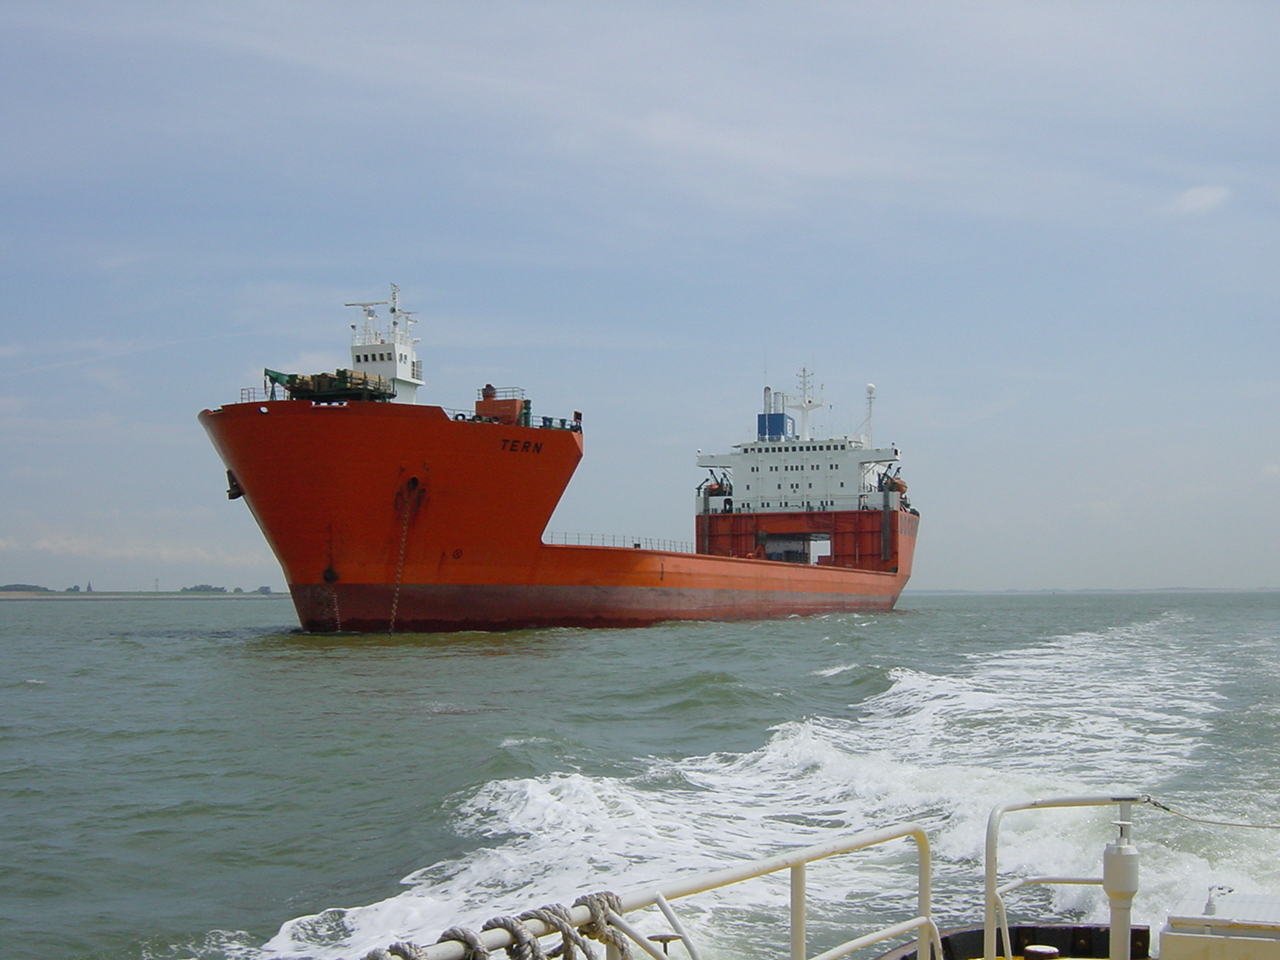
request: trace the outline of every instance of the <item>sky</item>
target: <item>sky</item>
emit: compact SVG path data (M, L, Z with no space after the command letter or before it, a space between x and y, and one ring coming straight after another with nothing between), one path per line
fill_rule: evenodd
M0 12L0 466L0 583L166 591L197 583L283 589L283 576L242 501L227 501L224 471L195 417L261 382L263 366L308 374L347 363L353 301L386 299L391 282L417 317L427 402L465 408L483 383L525 387L538 415L584 414L586 455L551 524L552 531L692 540L696 456L752 439L763 386L794 392L800 368L811 369L827 406L815 419L831 433L853 432L864 416L866 383L876 384L875 441L897 444L921 523L912 590L1280 588L1280 5L1263 2L733 2L209 2L8 0Z

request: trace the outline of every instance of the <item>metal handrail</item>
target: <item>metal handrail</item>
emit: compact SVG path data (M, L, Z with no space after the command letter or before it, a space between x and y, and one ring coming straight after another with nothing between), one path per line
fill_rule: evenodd
M289 390L282 386L260 387L241 387L239 402L244 403L292 399ZM527 426L539 429L563 430L573 432L581 432L581 421L563 417L531 416ZM442 406L441 408L449 419L473 422L499 422L494 418L477 415L473 409L462 409Z
M659 906L680 939L690 948L690 956L697 960L698 954L667 902L785 870L790 870L790 901L789 934L791 960L805 960L806 940L805 871L807 863L909 837L915 841L918 863L917 916L835 946L810 960L834 960L862 947L917 930L917 960L932 960L932 956L942 957L940 935L931 910L931 863L929 842L923 828L914 822L861 834L707 874L623 894L620 898L620 912L609 911L609 922L657 960L663 960L663 955L621 915L653 905ZM463 942L450 940L419 949L423 960L463 960L469 948ZM487 950L502 949L514 942L511 932L496 927L479 933L480 941ZM580 927L592 919L588 906L575 906L569 913L569 922ZM541 938L557 931L536 918L525 921L530 934Z
M1135 795L1079 796L1055 798L996 806L989 815L986 838L984 915L984 960L997 960L997 929L1003 938L1005 950L1012 954L1012 944L1004 895L1025 886L1041 884L1080 884L1105 886L1108 878L1104 859L1104 877L1084 878L1046 876L1021 878L1002 886L998 885L998 850L1000 825L1005 814L1020 810L1118 805L1120 810L1121 841L1128 842L1129 810L1132 804L1144 801L1143 795ZM1112 899L1111 938L1111 960L1128 960L1129 920L1127 910L1108 889Z
M645 538L611 534L581 533L561 533L545 532L543 542L552 545L601 546L652 550L666 552L695 553L695 547L691 542L652 538Z

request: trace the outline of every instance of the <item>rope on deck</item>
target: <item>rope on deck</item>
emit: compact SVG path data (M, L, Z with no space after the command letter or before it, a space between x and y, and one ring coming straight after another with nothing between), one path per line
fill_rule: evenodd
M597 954L588 940L592 939L615 947L623 960L631 960L632 954L629 940L609 922L609 915L622 913L621 899L617 894L606 891L578 897L573 907L586 906L591 917L579 928L572 922L570 909L560 904L551 904L523 913L519 917L499 916L484 922L480 932L501 928L509 933L512 943L505 948L510 960L577 960L579 952L585 960L597 960ZM458 941L465 946L464 960L488 960L490 954L476 931L464 927L452 927L443 932L436 944ZM427 948L408 942L399 942L369 952L362 960L426 960ZM546 952L524 921L537 921L561 936L561 944Z
M377 948L365 955L364 960L423 960L426 956L425 948L411 942L396 942L385 948ZM483 960L488 954L482 949L482 955L474 960Z
M572 923L569 909L560 904L551 904L522 913L519 920L538 920L561 935L562 943L546 953L548 957L558 957L562 960L576 960L577 951L581 952L586 960L597 960L595 952L588 941Z
M1143 795L1143 801L1162 811L1192 822L1209 825L1238 828L1259 829L1280 830L1280 824L1254 823L1225 821L1192 816L1176 810L1148 795Z
M469 928L461 927L452 927L443 932L438 939L437 944L449 941L461 941L467 949L463 960L487 960L489 953L482 943L478 934Z
M501 916L490 919L484 923L482 930L502 929L510 933L513 943L506 948L509 960L547 960L538 939L519 918L508 916Z
M630 960L631 952L629 940L610 924L608 917L610 911L618 914L622 913L621 899L617 894L607 891L584 895L575 900L574 906L587 906L592 918L580 928L587 937L616 947L623 960Z

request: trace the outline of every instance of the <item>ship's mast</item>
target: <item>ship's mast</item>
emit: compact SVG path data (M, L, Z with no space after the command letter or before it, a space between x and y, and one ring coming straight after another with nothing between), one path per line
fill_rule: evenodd
M408 340L409 330L409 325L418 322L410 318L417 311L404 311L399 308L398 303L400 288L392 283L391 288L390 312L392 320L393 340L402 343L412 343ZM398 330L402 318L404 322L403 332ZM393 335L399 331L405 336L398 338Z
M822 407L824 402L812 398L812 374L803 367L799 375L800 387L800 397L793 401L788 399L786 407L799 410L801 422L800 439L805 442L811 439L808 416L810 411Z
M867 384L866 391L866 443L869 448L873 447L872 415L876 389L874 384Z
M363 326L358 329L353 323L352 356L352 369L384 378L394 385L397 402L415 403L417 388L422 385L422 365L416 354L416 338L411 337L412 312L399 309L399 287L392 283L390 301L358 302L345 305L361 308L364 315ZM384 333L381 329L376 307L390 304L390 329Z

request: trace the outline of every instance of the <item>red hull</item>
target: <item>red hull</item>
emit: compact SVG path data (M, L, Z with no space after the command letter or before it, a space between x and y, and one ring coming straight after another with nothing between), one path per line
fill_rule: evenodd
M729 620L892 608L909 576L918 517L902 511L872 512L877 569L602 547L549 546L540 542L547 523L582 454L581 432L450 418L438 407L359 401L337 404L291 400L229 405L199 416L283 567L303 628L314 631L385 631L496 630L549 626L640 626L666 620ZM838 525L844 514L817 514Z
M564 552L545 565L549 579L592 581L497 584L355 584L292 585L292 593L303 627L311 631L401 631L502 630L556 626L589 627L635 627L673 620L752 620L859 610L892 610L907 576L800 567L794 564L752 560L735 560L620 548L543 546L546 552ZM630 568L626 577L604 577L602 570Z

